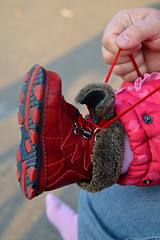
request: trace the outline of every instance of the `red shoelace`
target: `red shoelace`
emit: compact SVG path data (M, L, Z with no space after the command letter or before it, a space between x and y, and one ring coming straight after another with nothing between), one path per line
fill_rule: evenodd
M113 123L118 120L128 112L142 102L153 94L160 89L160 86L156 88L151 92L144 97L142 98L130 107L120 114L115 117L111 120L109 121L101 127L99 127L99 126L92 123L89 124L93 124L92 125L95 130L94 129L95 134L96 134L102 130L102 129L106 128ZM109 80L111 74L118 58L121 50L119 49L113 62L109 71L105 80L105 82L106 84ZM137 73L138 77L139 77L143 78L142 74L141 74L137 65L133 56L134 55L130 55L130 58Z

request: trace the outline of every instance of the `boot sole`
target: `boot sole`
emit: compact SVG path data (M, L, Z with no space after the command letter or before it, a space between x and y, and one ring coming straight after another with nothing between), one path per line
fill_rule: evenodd
M20 91L19 100L19 110L18 115L19 125L21 125L21 141L19 149L17 150L17 154L16 158L17 162L17 178L20 183L23 192L26 198L31 199L40 194L41 193L39 187L43 175L43 185L45 182L45 169L43 160L42 145L42 138L41 140L42 132L43 110L44 109L45 95L47 81L47 77L45 69L36 64L25 76L22 91Z

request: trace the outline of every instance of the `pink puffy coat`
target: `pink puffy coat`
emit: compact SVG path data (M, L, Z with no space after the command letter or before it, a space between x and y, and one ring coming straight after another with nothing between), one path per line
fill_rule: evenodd
M160 89L158 91L131 110L127 113L120 119L124 126L129 138L131 149L134 153L134 159L130 165L129 169L127 173L121 175L118 181L119 184L124 185L151 186L160 183ZM152 91L157 87L160 86L160 73L154 73L150 74L145 74L144 79L138 78L134 84L135 85L120 89L117 93L116 99L115 110L116 114L118 115L125 110Z

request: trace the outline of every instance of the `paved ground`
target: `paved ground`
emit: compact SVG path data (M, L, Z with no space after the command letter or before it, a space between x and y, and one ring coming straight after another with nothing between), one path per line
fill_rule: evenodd
M67 100L73 103L74 97L79 89L87 83L95 81L103 81L109 68L103 62L101 56L101 39L103 31L108 22L115 13L121 9L129 7L136 7L149 6L157 3L159 1L143 0L136 0L132 1L124 0L101 0L97 1L89 0L82 1L74 0L67 1L45 0L0 0L0 70L1 74L0 87L0 132L1 136L0 143L0 233L0 239L5 240L22 240L33 239L60 240L61 238L58 233L47 220L45 214L45 193L32 201L26 200L23 196L16 179L16 152L20 138L20 132L17 122L18 96L24 74L33 65L37 63L51 70L57 71L63 77L63 91ZM77 208L79 189L74 185L56 191L54 193L75 209ZM118 88L118 83L117 78L112 76L112 85Z

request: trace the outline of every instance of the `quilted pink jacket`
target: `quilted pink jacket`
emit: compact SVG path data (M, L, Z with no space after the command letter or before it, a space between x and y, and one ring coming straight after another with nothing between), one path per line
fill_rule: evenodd
M130 165L127 173L121 175L117 183L124 185L151 186L160 183L160 89L158 91L131 110L127 113L120 119L124 126L129 138L130 145L134 155L133 160ZM160 85L160 73L153 73L151 74L145 74L144 78L138 78L135 82L133 86L123 88L116 92L116 98L115 111L117 115L118 115L125 110L135 103L140 99L145 96L154 89Z

